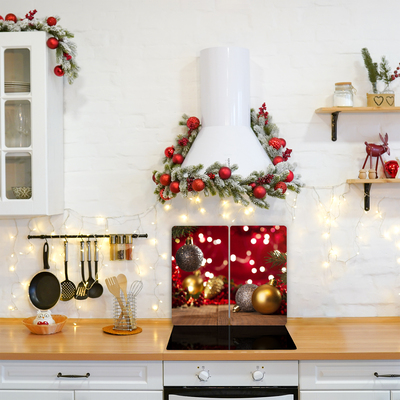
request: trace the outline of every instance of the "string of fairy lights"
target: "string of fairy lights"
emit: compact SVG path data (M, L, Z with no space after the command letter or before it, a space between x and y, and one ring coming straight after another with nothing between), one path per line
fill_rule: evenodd
M56 226L60 225L58 235L67 235L73 231L84 238L88 229L96 227L96 234L108 235L110 226L133 225L134 233L149 233L149 238L144 240L150 247L144 260L135 251L132 264L140 280L146 280L147 289L151 286L152 305L151 309L157 317L165 317L170 312L164 307L163 295L159 293L160 285L170 285L170 279L164 283L159 277L159 266L170 267L168 254L159 251L159 235L165 236L158 228L159 222L158 209L162 208L163 212L170 213L174 221L173 225L185 225L200 224L198 219L212 211L215 216L215 209L207 210L207 201L199 197L192 197L187 200L184 207L174 207L173 202L162 205L158 203L152 205L143 212L137 214L109 217L81 215L73 210L66 208L61 224L53 222L53 216L45 217L46 231L38 226L38 221L42 222L44 217L31 217L24 228L31 235L49 234L56 235ZM361 233L365 218L378 220L380 237L391 240L393 235L400 235L400 223L384 231L385 211L383 205L386 200L399 200L388 196L380 198L377 202L376 197L370 196L377 203L375 211L365 212L363 208L363 190L354 185L361 193L360 200L360 214L354 222L353 249L344 258L332 237L335 230L339 225L339 221L347 201L346 197L350 192L350 185L342 183L334 186L305 186L302 190L310 193L317 207L317 216L322 240L326 242L326 254L321 263L321 268L330 269L336 263L346 264L360 254L360 241L364 238ZM18 303L26 300L29 280L21 280L19 272L21 257L28 257L42 246L22 235L19 225L22 221L15 219L10 233L11 249L8 259L8 269L13 279L10 290L9 312L18 311ZM222 222L229 225L257 216L255 207L236 204L228 200L220 200L217 214ZM108 262L109 243L107 238L102 238L99 242L99 275L111 274L113 265ZM63 246L57 245L52 241L50 260L55 265L56 274L64 275L63 263L64 259ZM290 219L295 223L297 210L298 194L294 193L286 197L285 208ZM74 300L78 315L82 306L81 301ZM328 201L323 201L321 193L329 192ZM400 241L395 244L396 249L400 249ZM152 222L142 222L148 218ZM400 257L396 260L400 265ZM350 249L350 239L347 248ZM262 210L263 213L271 212ZM78 221L79 227L75 226Z

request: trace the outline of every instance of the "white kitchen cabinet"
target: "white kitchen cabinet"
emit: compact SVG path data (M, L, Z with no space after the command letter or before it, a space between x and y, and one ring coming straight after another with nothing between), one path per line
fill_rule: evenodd
M1 32L0 37L0 216L8 215L13 216L48 215L62 213L64 208L63 149L63 78L57 77L53 71L56 65L55 52L47 47L46 42L50 36L44 32Z
M142 391L94 391L75 391L75 400L125 400L163 400L163 395L162 391L150 391L146 392Z
M163 380L163 370L161 361L108 361L0 361L0 400L124 400L162 400Z
M63 392L59 391L49 391L37 390L33 391L19 390L0 390L0 399L3 400L74 400L74 391L67 391Z
M381 361L370 360L366 361L333 361L300 361L299 366L299 376L300 400L351 400L400 400L400 361L395 360Z
M300 391L300 400L390 400L390 391Z

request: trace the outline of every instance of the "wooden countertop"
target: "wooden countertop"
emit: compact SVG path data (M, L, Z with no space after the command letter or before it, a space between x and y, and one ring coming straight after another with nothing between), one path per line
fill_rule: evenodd
M342 318L288 319L287 328L297 346L297 350L224 351L220 350L207 351L165 351L172 327L169 319L139 320L138 324L143 330L140 334L128 336L117 336L104 333L101 328L111 324L111 320L91 319L79 320L69 319L61 332L53 335L33 335L22 323L22 319L0 319L0 358L4 360L326 360L371 360L400 359L400 317L383 317L379 318Z

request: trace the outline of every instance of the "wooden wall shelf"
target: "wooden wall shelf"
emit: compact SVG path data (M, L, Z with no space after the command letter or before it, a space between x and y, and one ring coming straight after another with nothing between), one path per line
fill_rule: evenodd
M349 184L357 184L359 183L364 184L364 210L369 212L370 208L370 193L371 185L373 184L377 184L390 183L388 184L396 183L400 183L400 179L388 178L383 178L381 179L348 179L345 181Z
M331 114L332 118L332 130L331 137L332 141L337 141L337 125L338 117L341 112L344 113L400 113L400 107L390 107L386 108L380 107L325 107L323 108L318 108L315 112L318 114Z

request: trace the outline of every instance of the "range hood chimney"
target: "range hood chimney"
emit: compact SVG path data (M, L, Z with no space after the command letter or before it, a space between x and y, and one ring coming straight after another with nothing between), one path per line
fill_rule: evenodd
M236 172L244 177L255 171L264 170L272 163L250 127L250 72L249 49L234 47L217 47L202 50L200 54L200 72L202 124L202 128L185 159L182 166L203 164L206 168L217 161L231 165L236 164L240 167Z

